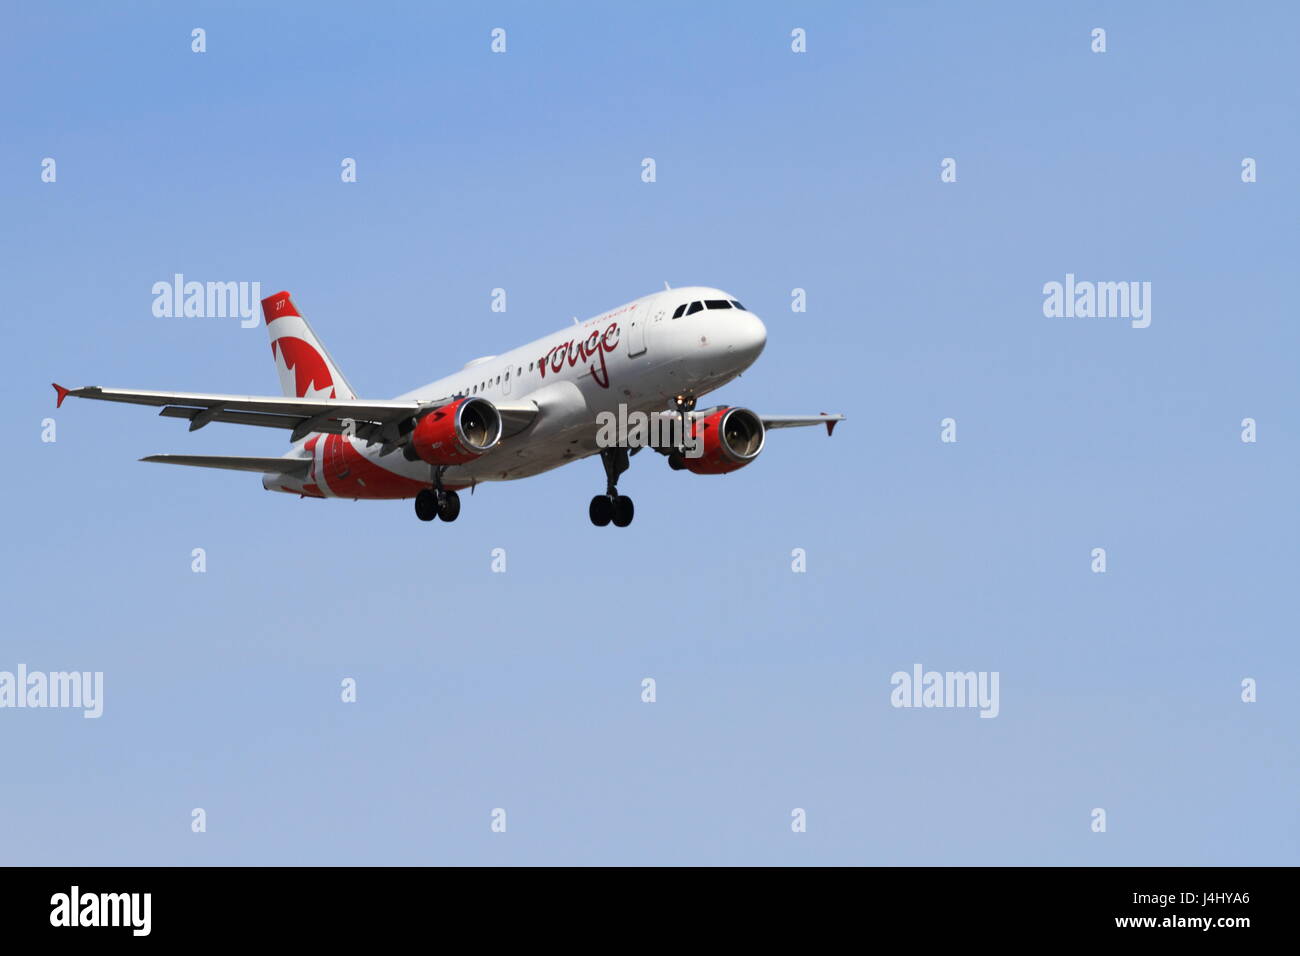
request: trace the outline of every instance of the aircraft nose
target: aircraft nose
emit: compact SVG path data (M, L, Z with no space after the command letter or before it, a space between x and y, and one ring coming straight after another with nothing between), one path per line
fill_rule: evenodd
M751 312L730 312L728 318L730 327L727 334L728 351L743 358L748 362L754 361L762 351L766 342L766 329L762 321Z

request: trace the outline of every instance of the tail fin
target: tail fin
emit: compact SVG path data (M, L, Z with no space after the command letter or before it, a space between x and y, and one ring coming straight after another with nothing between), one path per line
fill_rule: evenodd
M356 395L326 350L295 306L288 292L282 291L262 300L262 307L274 357L284 395L290 397L353 399Z

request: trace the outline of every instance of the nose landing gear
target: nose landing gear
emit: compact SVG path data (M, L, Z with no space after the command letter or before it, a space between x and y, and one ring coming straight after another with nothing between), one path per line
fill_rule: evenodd
M696 406L696 399L694 395L677 394L674 399L674 409L679 417L681 426L680 434L683 443L688 442L690 425L689 416ZM668 458L668 465L674 470L681 470L686 467L684 456L685 449L683 445L674 445L655 449Z
M618 478L629 466L627 448L610 448L600 452L607 479L607 489L605 494L594 496L589 505L589 517L594 526L603 527L611 523L618 527L626 527L632 522L634 515L634 506L631 497L619 495L616 487Z
M696 399L694 395L679 394L674 397L674 406L680 418L683 439L684 441L687 434L688 422L688 415L695 409L696 403Z

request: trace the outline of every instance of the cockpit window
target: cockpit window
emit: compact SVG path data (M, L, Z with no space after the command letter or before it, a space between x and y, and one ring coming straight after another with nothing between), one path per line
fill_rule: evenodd
M688 303L681 303L675 311L672 316L673 319L676 319L682 316L685 311L687 307Z
M706 300L705 303L706 307L711 310L730 309L732 304L727 300Z
M730 303L733 308L744 311L748 311L739 301L735 300L730 300Z
M702 302L696 301L697 302L692 302L686 312L686 315L690 315L703 310L704 306Z

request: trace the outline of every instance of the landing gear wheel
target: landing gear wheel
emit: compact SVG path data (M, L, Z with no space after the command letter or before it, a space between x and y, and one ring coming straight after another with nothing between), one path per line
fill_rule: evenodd
M437 515L445 522L454 522L459 515L461 506L458 494L454 491L449 491L444 493L440 502L437 507Z
M591 501L589 508L589 516L592 523L598 527L603 527L609 524L614 515L614 503L608 495L596 495Z
M600 454L606 475L607 483L606 494L597 496L592 499L589 509L589 515L593 524L599 527L607 526L612 521L616 527L625 527L631 523L633 516L633 505L631 499L618 494L616 485L618 477L629 467L629 452L627 448L616 447L602 450Z
M617 527L627 527L632 522L634 515L633 500L629 497L620 495L614 498L612 505L612 522Z
M439 511L437 498L433 491L426 489L419 491L415 499L415 511L418 518L423 521L431 521L438 517Z

